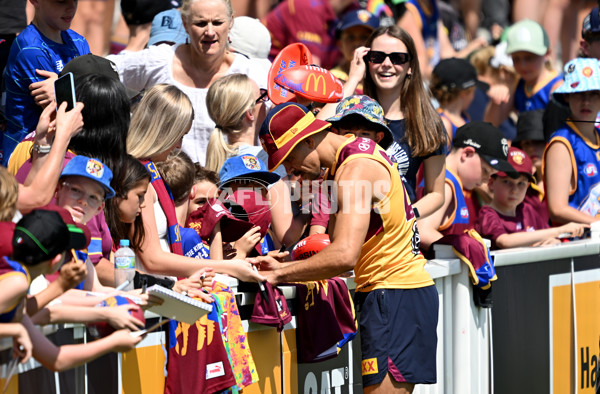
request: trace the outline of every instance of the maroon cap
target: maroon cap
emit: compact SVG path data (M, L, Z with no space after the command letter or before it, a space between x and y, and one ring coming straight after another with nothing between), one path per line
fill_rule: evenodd
M202 239L210 243L212 232L216 225L220 222L222 238L224 242L235 242L254 226L252 223L240 219L233 215L230 211L220 200L214 198L208 200L204 205L189 215L186 226L194 229Z
M525 152L515 147L510 146L508 153L508 161L511 166L515 169L515 173L511 173L499 172L496 175L500 177L504 177L518 174L527 176L531 182L535 182L535 178L533 176L533 168L531 160Z
M267 232L271 222L270 204L268 198L251 188L240 188L232 194L228 196L225 203L229 204L232 214L238 219L252 223L255 226L259 226L261 238L265 236Z
M259 137L264 150L268 153L269 158L268 163L269 170L272 171L280 165L299 142L311 135L321 131L329 127L330 123L315 118L313 114L305 107L296 103L285 103L276 106L270 111L261 127Z
M16 224L13 222L0 222L0 256L11 256L13 251L12 242L15 226Z
M284 326L293 319L286 301L280 289L267 282L264 282L266 299L260 292L257 292L250 322L276 327L279 332L282 332Z

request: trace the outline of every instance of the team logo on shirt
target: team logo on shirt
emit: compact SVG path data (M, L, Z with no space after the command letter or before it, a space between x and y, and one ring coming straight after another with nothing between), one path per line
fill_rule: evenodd
M460 211L460 216L464 219L468 219L469 216L468 209L467 207L462 207Z
M597 175L597 168L593 163L589 163L585 166L584 171L585 175L589 177L592 177Z

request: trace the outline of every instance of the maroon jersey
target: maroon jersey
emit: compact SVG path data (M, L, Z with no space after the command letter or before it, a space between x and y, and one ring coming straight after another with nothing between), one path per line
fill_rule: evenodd
M353 305L345 282L339 278L333 278L322 281L293 283L297 290L297 328L296 333L297 339L298 361L304 363L321 361L337 356L341 346L354 337L357 331Z
M482 207L479 213L476 229L483 238L489 238L492 242L492 249L497 249L496 241L498 237L504 234L511 234L517 232L539 230L549 228L548 223L544 221L543 216L532 205L525 203L521 203L517 208L515 217L506 216L499 213L489 206Z
M166 394L193 393L214 393L236 385L236 383L222 338L218 322L210 319L209 315L205 315L192 325L179 322L175 331L177 342L175 346L169 349L168 368L165 391Z

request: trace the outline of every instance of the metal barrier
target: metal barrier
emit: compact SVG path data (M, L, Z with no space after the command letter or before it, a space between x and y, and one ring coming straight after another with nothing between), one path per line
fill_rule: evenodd
M510 393L536 393L593 392L596 374L600 320L597 313L600 302L599 240L593 239L567 243L552 247L511 249L493 253L499 279L493 283L494 306L491 310L475 307L472 298L472 290L466 267L455 258L449 247L436 250L436 259L428 261L426 268L434 278L439 295L438 351L437 355L438 383L434 385L416 385L415 394ZM319 363L297 364L294 319L280 335L272 328L243 321L261 381L246 388L243 393L289 393L362 392L359 338L346 345L337 358ZM19 369L19 376L11 381L8 393L27 392L85 393L90 392L115 393L162 393L164 389L165 336L163 332L150 333L133 351L117 356L113 354L67 373L53 374L32 361ZM69 326L58 331L53 327L44 327L45 332L54 336L61 334L72 342L86 342L85 331L82 326ZM237 299L242 317L249 316L255 296L250 292L237 292ZM5 377L11 342L4 338L0 342L0 376ZM285 298L291 301L295 296L295 288L283 287ZM227 284L236 291L238 282L227 277ZM349 289L355 288L351 278L346 281ZM147 314L149 324L157 318Z

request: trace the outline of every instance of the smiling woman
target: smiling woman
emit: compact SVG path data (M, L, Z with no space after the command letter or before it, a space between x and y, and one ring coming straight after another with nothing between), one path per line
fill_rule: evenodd
M182 148L194 161L204 164L209 137L215 125L208 115L206 107L206 97L209 87L218 79L226 75L237 73L247 74L261 88L266 88L267 74L270 65L266 62L255 59L249 59L242 55L231 52L228 46L228 36L233 23L233 14L230 0L184 0L181 10L183 24L189 36L189 43L173 47L166 45L152 46L140 52L131 52L110 57L117 65L121 79L126 86L140 90L149 88L160 83L168 83L176 86L188 96L194 107L195 116L191 131L184 138Z

